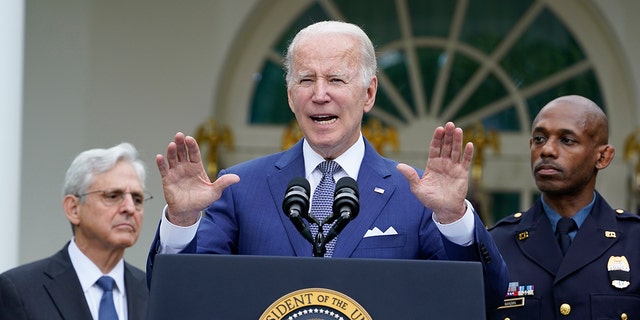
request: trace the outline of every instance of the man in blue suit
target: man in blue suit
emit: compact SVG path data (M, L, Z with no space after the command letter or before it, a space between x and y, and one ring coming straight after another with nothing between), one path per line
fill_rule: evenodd
M580 96L565 96L551 101L539 113L533 122L530 143L532 174L542 195L527 212L514 214L501 220L490 230L509 268L510 286L504 304L492 313L489 319L545 319L640 319L640 216L619 209L615 211L595 189L597 173L611 163L615 153L613 145L608 144L608 127L606 115L593 101Z
M451 259L483 262L487 304L496 306L506 293L506 267L489 234L466 199L468 175L473 153L473 145L468 143L462 151L462 130L451 123L436 129L430 148L425 175L409 166L381 157L361 134L362 116L373 108L377 89L376 60L373 44L358 26L341 22L329 21L314 24L300 31L293 40L288 50L285 63L289 105L304 135L303 139L287 151L263 157L222 170L216 182L210 182L202 164L198 146L194 138L178 133L168 146L166 157L158 154L157 162L162 178L167 205L149 256L148 269L150 278L155 254L185 252L256 255L312 256L312 245L298 231L281 208L288 184L294 177L306 177L313 191L323 177L317 166L328 159L340 165L332 177L336 181L345 175L357 180L360 196L360 214L337 237L331 257L391 258L396 259Z

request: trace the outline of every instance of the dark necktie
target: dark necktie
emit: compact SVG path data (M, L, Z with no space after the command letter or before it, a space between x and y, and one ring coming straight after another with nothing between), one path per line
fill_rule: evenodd
M318 168L323 174L321 181L314 191L310 212L321 223L332 211L332 207L334 198L335 182L333 176L336 171L340 167L336 161L324 161L318 165ZM326 245L326 250L325 257L331 257L334 249L337 238L336 237ZM318 231L317 225L311 224L310 228L314 237ZM326 234L330 227L330 225L326 226L323 226L323 234Z
M98 286L103 290L103 294L100 301L99 310L99 320L117 320L118 316L115 307L113 297L113 288L115 283L114 279L108 276L101 276L97 281Z
M558 222L556 228L556 232L559 244L563 255L565 255L571 242L571 239L569 235L570 232L577 230L577 226L574 220L570 218L562 217Z

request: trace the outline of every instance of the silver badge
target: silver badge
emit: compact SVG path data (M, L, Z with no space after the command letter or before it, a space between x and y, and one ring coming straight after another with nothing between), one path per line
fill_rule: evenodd
M630 267L628 261L625 256L611 256L608 261L607 266L610 281L612 286L616 288L621 289L627 288L630 284Z

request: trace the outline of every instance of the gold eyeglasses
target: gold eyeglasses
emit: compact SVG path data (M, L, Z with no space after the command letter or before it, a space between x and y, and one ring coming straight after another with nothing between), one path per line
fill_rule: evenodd
M145 191L143 193L137 192L126 192L122 190L118 189L111 189L107 190L98 190L89 192L82 194L76 195L79 199L88 195L95 194L100 195L103 203L108 206L120 205L124 200L127 194L131 195L134 205L137 210L141 210L143 208L144 202L153 199L153 196L149 193Z

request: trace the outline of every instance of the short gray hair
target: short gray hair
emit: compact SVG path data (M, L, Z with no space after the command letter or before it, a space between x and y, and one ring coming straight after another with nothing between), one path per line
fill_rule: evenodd
M377 62L374 47L371 41L364 31L360 27L350 23L335 21L324 21L315 23L304 28L298 32L291 42L286 53L284 64L286 75L286 82L288 87L291 83L293 77L291 73L293 64L293 54L297 47L298 42L303 38L309 36L323 34L333 34L354 36L360 43L360 73L362 77L364 87L367 87L377 71Z
M119 161L126 161L131 163L139 178L144 189L146 174L144 162L139 158L137 150L132 144L124 142L113 147L106 149L99 148L87 150L80 153L72 162L66 173L63 189L63 196L68 195L78 195L86 193L93 182L95 176L108 171L115 167Z

